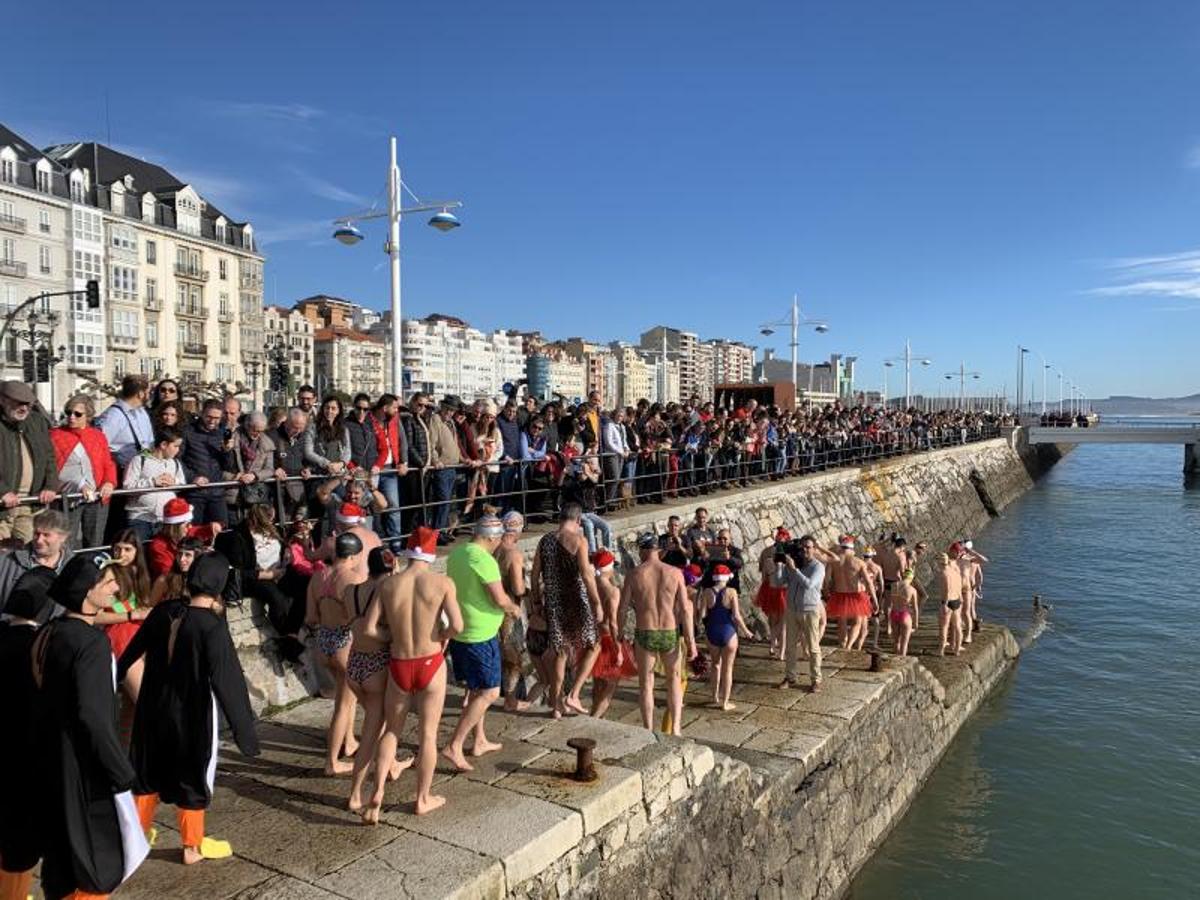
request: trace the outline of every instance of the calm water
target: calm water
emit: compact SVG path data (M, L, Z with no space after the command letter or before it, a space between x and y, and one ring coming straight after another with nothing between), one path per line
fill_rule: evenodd
M970 898L1200 898L1200 679L1196 641L1200 598L1200 488L1184 489L1181 446L1081 446L980 535L975 545L993 560L986 574L984 616L1006 621L1019 633L1029 630L1031 594L1038 592L1054 606L1049 625L1024 653L1015 672L963 730L904 819L852 886L852 900Z

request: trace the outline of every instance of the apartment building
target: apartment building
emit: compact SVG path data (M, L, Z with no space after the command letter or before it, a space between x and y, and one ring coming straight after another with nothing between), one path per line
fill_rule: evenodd
M617 402L622 406L633 406L641 399L649 399L651 392L651 370L638 348L627 342L617 341L609 344L609 348L615 358L617 366Z
M462 319L442 314L433 314L421 319L403 321L403 362L411 390L423 390L438 396L452 394L469 401L479 398L494 398L501 394L504 383L517 383L525 374L525 357L522 336L514 332L499 330L487 333L472 327ZM390 329L390 317L386 313L378 327Z
M755 348L740 342L721 339L714 339L703 342L701 346L707 348L711 354L711 384L721 384L748 383L753 379L755 360Z
M602 405L607 409L611 409L617 402L618 396L617 374L618 368L616 356L604 345L592 342L580 337L571 337L557 343L569 357L584 364L586 371L586 393L600 392Z
M318 328L312 333L314 372L314 385L321 396L335 391L352 395L361 391L376 397L391 387L385 385L385 362L386 348L382 341L344 326Z
M312 321L299 311L276 305L264 307L263 318L265 341L269 366L277 349L282 349L288 368L288 383L285 394L291 399L300 385L314 383L314 356L313 337L315 329Z
M664 349L670 359L677 360L679 367L679 391L682 397L699 396L703 401L713 397L712 383L705 370L712 367L705 364L705 354L700 351L698 336L694 333L660 325L640 334L639 347L647 353L661 355Z
M47 148L46 157L63 168L73 205L71 275L76 285L95 275L96 216L99 212L103 301L101 311L88 310L76 299L77 332L72 339L71 366L102 380L116 380L131 371L155 378L169 375L193 382L248 383L247 363L263 364L265 343L262 309L263 262L251 223L235 221L203 197L198 189L159 166L96 143L67 143Z

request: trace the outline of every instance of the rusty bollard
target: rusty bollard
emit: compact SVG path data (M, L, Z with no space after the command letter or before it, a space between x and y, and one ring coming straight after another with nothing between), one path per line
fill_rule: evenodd
M869 672L878 672L882 671L882 653L877 649L872 649L870 652L870 659Z
M589 738L578 737L567 740L567 746L577 752L576 770L569 776L574 780L581 782L588 782L595 781L598 776L593 758L593 754L596 744L595 740Z

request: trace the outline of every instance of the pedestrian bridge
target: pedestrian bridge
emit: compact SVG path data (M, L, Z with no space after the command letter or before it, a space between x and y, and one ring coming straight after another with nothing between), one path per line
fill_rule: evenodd
M1184 448L1184 474L1200 474L1200 452L1196 449L1200 442L1200 425L1182 424L1171 425L1159 424L1131 424L1123 423L1119 425L1103 425L1085 428L1073 427L1048 427L1036 426L1027 428L1029 444L1082 444L1105 443L1138 444L1182 444Z

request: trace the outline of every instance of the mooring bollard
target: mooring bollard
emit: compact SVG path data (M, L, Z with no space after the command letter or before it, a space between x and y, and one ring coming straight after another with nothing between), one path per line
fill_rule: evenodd
M872 650L870 653L870 659L869 672L878 672L882 671L882 653L878 650Z
M576 770L569 776L578 782L590 782L596 780L598 776L593 758L593 753L596 743L594 739L579 737L567 740L567 746L577 752Z

